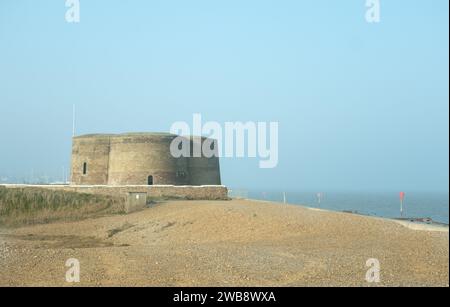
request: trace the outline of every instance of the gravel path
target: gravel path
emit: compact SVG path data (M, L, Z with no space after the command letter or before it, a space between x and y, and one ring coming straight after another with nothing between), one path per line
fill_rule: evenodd
M23 285L66 286L66 259L75 258L81 262L81 285L180 286L449 286L449 241L448 228L431 229L427 228L412 229L393 221L349 214L307 209L302 207L253 201L234 200L230 201L187 201L167 202L134 214L93 219L71 223L59 223L20 228L2 237L9 246L9 256L0 269L0 285ZM368 283L365 278L368 268L365 263L372 257L380 262L381 283Z

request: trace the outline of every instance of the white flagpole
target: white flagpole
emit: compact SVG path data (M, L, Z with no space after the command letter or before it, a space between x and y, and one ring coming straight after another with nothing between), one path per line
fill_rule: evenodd
M72 136L75 137L75 110L76 112L75 108L75 104L73 104L73 124L72 122L73 126Z

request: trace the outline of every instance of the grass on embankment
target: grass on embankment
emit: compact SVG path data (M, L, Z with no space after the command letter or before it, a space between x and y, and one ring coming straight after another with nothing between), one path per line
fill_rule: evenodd
M100 195L85 194L73 192L47 190L43 188L7 188L0 186L0 227L13 227L27 225L48 223L58 221L72 221L113 214L122 214L124 209L123 205L124 199L119 197Z

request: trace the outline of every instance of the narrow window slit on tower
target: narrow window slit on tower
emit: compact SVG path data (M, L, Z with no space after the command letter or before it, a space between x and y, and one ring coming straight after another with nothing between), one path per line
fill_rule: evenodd
M86 175L87 173L87 164L85 161L83 164L83 175Z

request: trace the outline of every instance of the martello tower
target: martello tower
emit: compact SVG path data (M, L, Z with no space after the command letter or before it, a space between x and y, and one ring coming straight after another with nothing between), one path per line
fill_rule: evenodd
M183 157L176 158L171 155L170 146L173 140L179 136L163 133L130 133L126 134L96 134L73 137L71 184L76 185L109 185L113 186L124 185L221 185L219 159L216 155L212 157ZM204 142L209 139L188 137L192 149L195 142Z

